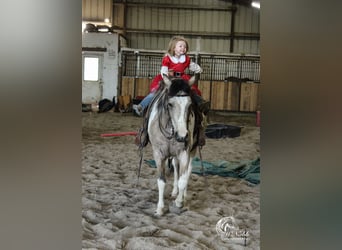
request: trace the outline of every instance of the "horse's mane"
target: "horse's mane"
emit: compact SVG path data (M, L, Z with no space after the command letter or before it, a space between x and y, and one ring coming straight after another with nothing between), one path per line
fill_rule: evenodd
M191 93L191 89L189 84L184 80L180 78L178 78L173 80L171 85L169 89L168 95L171 97L184 93L183 95L189 95L189 97Z
M175 78L170 81L172 82L168 90L166 87L164 81L160 81L160 86L157 92L156 91L155 99L157 100L159 99L157 106L158 113L158 117L163 117L163 109L165 110L167 109L168 99L177 95L183 95L181 96L189 95L193 104L197 103L194 101L193 94L191 90L191 88L187 81L181 78Z

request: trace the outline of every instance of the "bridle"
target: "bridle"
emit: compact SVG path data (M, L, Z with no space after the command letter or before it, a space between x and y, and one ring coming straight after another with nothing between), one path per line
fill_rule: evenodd
M161 126L162 122L161 123L162 118L163 117L159 116L159 126L160 130L165 137L169 140L175 138L175 130L173 125L172 122L170 109L168 103L168 98L169 100L170 96L167 95L165 102L164 108L166 109L167 113L167 122L165 127ZM187 128L188 130L189 119L191 112L193 104L191 102L191 106L190 104L187 111ZM173 96L170 98L177 97L189 97L190 95L181 91L181 92ZM169 127L170 131L167 130Z

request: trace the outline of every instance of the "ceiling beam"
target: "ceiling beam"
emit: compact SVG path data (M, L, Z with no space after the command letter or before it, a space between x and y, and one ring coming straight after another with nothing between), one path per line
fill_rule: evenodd
M152 34L161 35L174 35L193 36L197 37L216 38L225 38L229 39L233 36L229 33L221 32L202 32L184 31L162 30L139 29L135 29L127 28L126 33ZM260 38L260 34L258 33L239 33L235 32L234 35L234 39L246 39L259 40ZM115 31L119 31L123 30L120 28L116 28L118 29L112 29Z
M166 9L181 9L196 10L215 11L232 11L236 10L236 6L218 7L194 5L188 5L184 4L180 5L168 4L162 4L158 3L158 4L151 3L131 2L127 2L126 5L129 6L136 6L140 7L141 6L153 8Z

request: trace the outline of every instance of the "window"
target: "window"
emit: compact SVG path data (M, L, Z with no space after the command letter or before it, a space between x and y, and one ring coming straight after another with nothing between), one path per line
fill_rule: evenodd
M99 79L99 58L95 57L85 57L84 60L84 74L83 79L86 81L98 81Z

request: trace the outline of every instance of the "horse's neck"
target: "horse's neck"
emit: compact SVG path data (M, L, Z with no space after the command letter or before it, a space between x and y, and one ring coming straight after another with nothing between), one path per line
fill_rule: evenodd
M158 111L159 107L158 106L160 102L160 100L157 100L156 102L152 104L150 113L149 118L149 126L151 126L153 124L158 124L161 122L164 127L170 122L170 118L168 113L165 109L162 113Z

